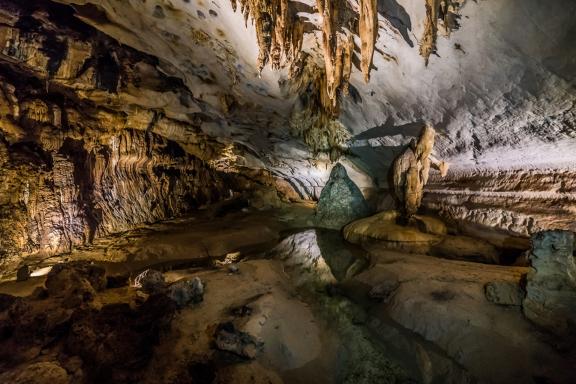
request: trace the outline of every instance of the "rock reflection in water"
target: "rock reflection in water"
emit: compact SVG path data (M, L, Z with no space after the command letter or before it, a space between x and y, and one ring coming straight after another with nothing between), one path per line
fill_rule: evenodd
M339 231L324 229L309 229L291 235L287 237L267 254L282 261L286 272L293 278L295 285L300 286L309 283L332 284L353 276L369 265L364 250L345 242Z

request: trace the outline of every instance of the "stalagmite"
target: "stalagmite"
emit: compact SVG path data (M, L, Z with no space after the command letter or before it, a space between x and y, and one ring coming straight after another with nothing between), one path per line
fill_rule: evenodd
M423 193L423 189L427 182L431 165L438 169L443 176L446 174L448 167L447 163L439 161L432 157L435 135L435 130L428 122L424 127L417 142L413 139L410 144L393 162L390 171L390 180L392 193L395 198L397 207L400 212L400 221L406 224L417 211L421 204Z

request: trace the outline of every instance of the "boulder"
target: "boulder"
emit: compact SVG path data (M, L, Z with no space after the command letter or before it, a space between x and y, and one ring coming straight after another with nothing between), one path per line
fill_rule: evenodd
M204 286L200 278L196 277L188 280L179 280L168 287L167 295L171 299L180 307L194 303L198 303L203 300Z
M230 352L246 359L254 359L263 346L263 343L259 341L254 337L248 333L237 330L233 323L227 321L226 323L220 324L217 330L215 338L215 345L220 350Z
M166 288L166 284L164 276L161 272L151 269L147 269L138 275L134 280L134 287L138 288L147 293L151 294L163 292Z
M88 302L92 300L96 292L105 289L107 283L104 269L84 261L55 264L48 274L45 284L48 296L53 297L64 298L63 303L64 307L71 308L77 306L84 302Z
M532 247L529 257L531 268L527 277L526 296L523 302L523 308L525 316L535 323L560 335L575 334L576 330L576 259L574 255L574 244L575 236L573 232L558 230L538 232L532 236Z
M57 362L38 362L20 366L19 366L12 370L0 375L0 382L15 384L67 384L71 382L67 371Z
M338 162L332 170L328 181L322 191L318 201L316 217L318 225L325 227L339 229L345 225L357 219L367 216L370 212L367 204L362 193L355 183L350 179L344 167Z
M94 367L91 371L87 372L91 378L90 382L142 382L136 378L142 374L142 370L152 357L155 346L158 342L161 334L169 329L175 310L175 304L163 294L149 295L145 303L136 308L132 308L128 303L117 303L104 305L99 311L89 307L75 312L71 320L71 325L65 341L67 353L79 356L88 367Z

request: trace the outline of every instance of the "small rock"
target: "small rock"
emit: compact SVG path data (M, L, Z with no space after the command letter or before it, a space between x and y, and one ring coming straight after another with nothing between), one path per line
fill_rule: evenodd
M228 272L234 274L236 274L240 272L239 270L239 266L238 265L234 263L235 264L230 264L228 267Z
M141 273L135 278L134 282L134 286L149 294L158 293L164 291L166 288L166 283L164 277L162 273L156 270L151 269L147 269Z
M204 292L204 286L202 282L199 277L195 277L189 280L180 280L172 284L168 289L167 295L171 299L180 307L193 303L198 303L202 301Z
M31 272L29 267L28 265L24 265L17 270L17 281L25 281L29 279L30 277Z
M254 359L263 346L263 344L250 334L237 330L233 324L229 322L220 325L216 333L215 342L217 348L223 351L230 352L247 359Z
M48 298L48 291L43 287L36 287L33 291L30 297L35 300L43 300L47 298Z
M508 305L521 306L523 298L523 293L519 285L515 283L511 282L503 281L497 281L493 282L490 282L485 285L485 295L487 300L495 304L502 305Z
M368 296L372 299L382 302L388 302L396 290L399 286L398 281L394 280L387 280L375 286L369 291Z

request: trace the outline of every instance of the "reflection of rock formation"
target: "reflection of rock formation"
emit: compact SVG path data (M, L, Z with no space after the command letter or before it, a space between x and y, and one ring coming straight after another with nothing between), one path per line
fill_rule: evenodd
M332 169L329 179L321 193L318 203L317 210L317 217L319 225L326 227L338 229L356 219L367 216L369 212L367 204L361 191L349 177L344 167L339 162Z
M350 278L366 266L367 259L363 258L364 251L344 241L340 233L332 230L310 229L287 237L272 250L270 254L283 261L286 270L295 280L295 284L299 286L309 283L332 284Z
M448 167L447 163L439 161L432 157L432 152L434 144L435 130L430 124L426 124L423 129L417 142L413 140L410 144L393 162L390 173L390 180L392 192L395 198L397 207L400 212L402 221L407 222L417 211L421 204L423 193L423 189L427 182L430 168L432 166L438 169L443 177L447 173Z
M531 320L540 325L545 327L558 334L574 334L576 330L576 258L574 254L574 233L566 231L546 231L535 234L532 239L532 250L529 258L532 268L528 276L526 291L527 295L523 303L525 315Z

